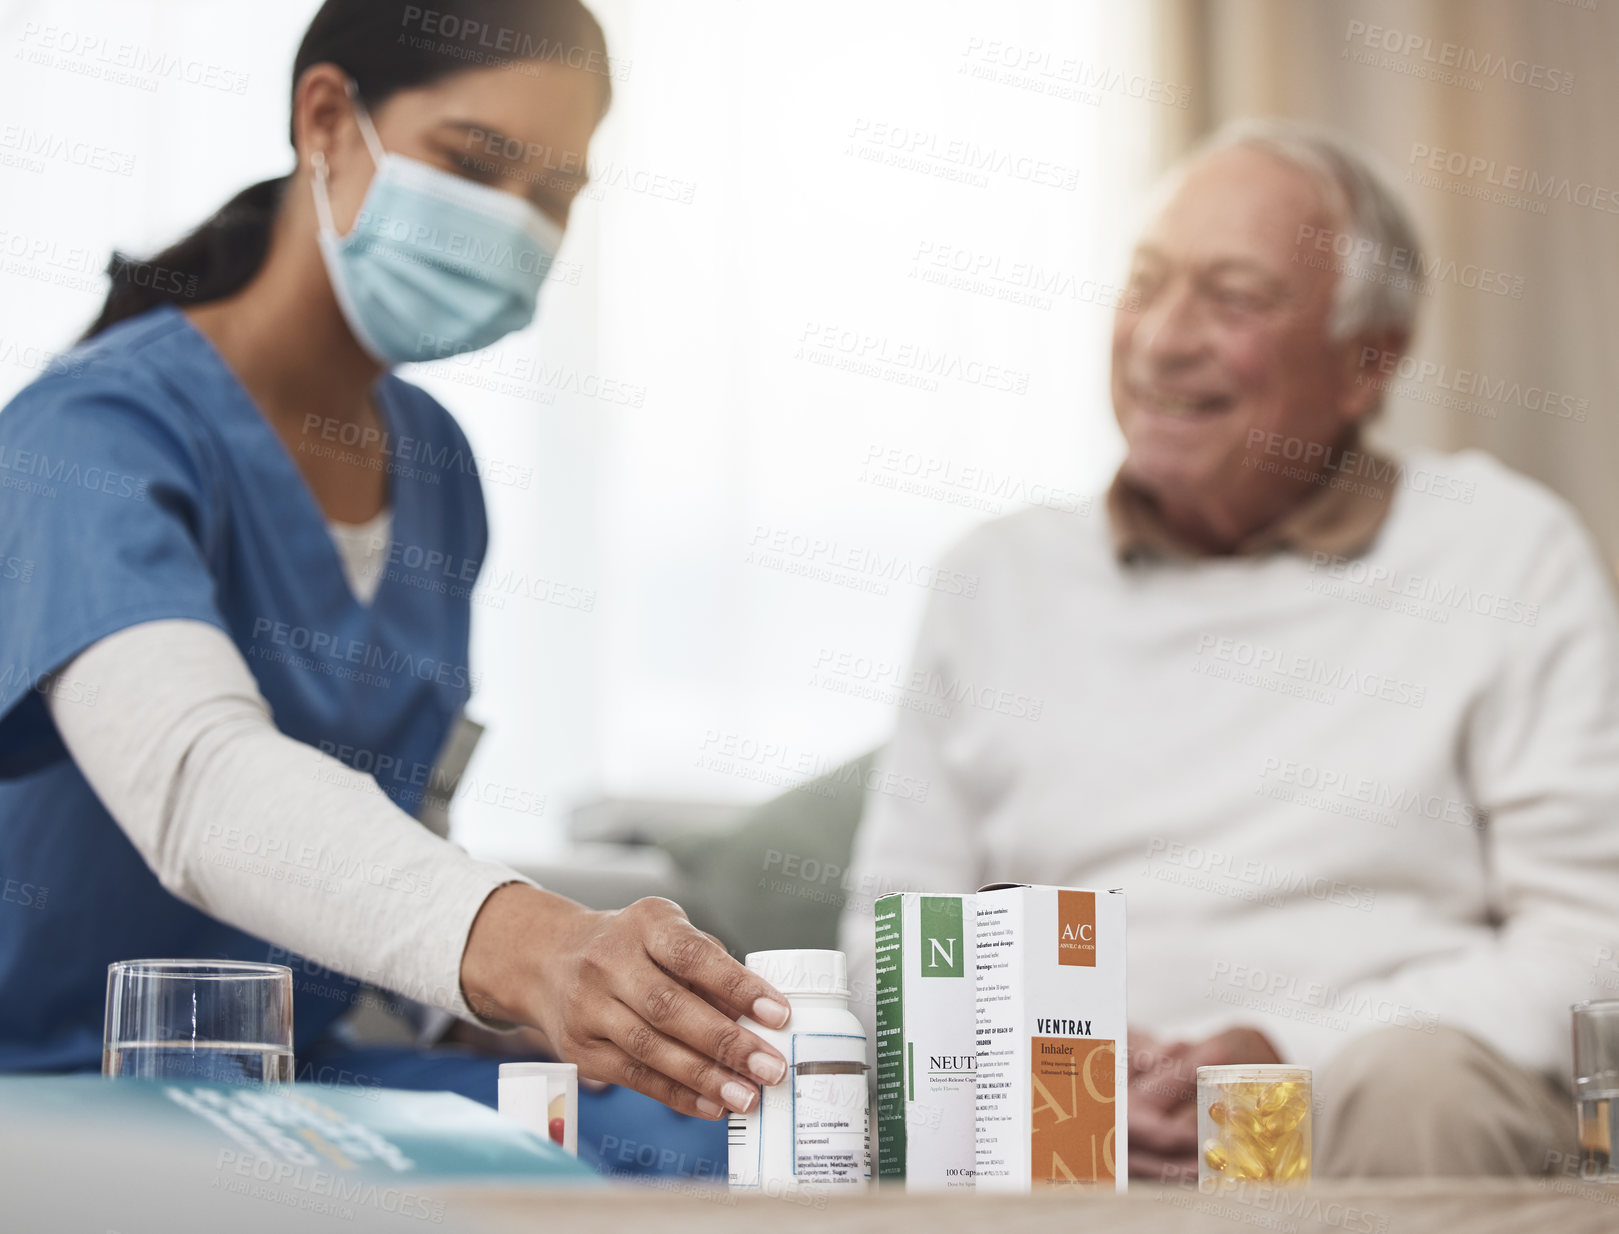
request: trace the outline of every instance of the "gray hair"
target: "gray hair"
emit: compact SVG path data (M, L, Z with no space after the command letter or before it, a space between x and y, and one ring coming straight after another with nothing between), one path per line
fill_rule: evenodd
M1393 182L1371 159L1328 130L1295 121L1267 118L1238 120L1224 125L1184 160L1183 168L1207 155L1236 146L1262 150L1307 173L1318 185L1328 210L1335 215L1341 232L1331 238L1330 253L1311 254L1330 261L1338 274L1327 329L1329 338L1338 343L1368 332L1391 330L1409 335L1413 330L1427 266L1416 227Z

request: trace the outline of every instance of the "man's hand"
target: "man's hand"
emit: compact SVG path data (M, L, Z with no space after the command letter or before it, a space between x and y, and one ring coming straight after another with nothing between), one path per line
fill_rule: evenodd
M481 1015L541 1028L561 1059L578 1064L581 1077L625 1085L683 1112L711 1119L750 1109L758 1100L757 1083L774 1084L784 1077L787 1065L779 1052L735 1022L744 1014L773 1029L784 1026L789 1015L785 997L731 957L717 941L693 926L679 907L666 899L646 898L615 912L595 912L553 893L516 883L498 889L487 898L469 933L460 971L467 1003Z
M1132 1030L1129 1035L1129 1175L1163 1182L1197 1177L1196 1069L1205 1066L1282 1062L1271 1042L1257 1029L1237 1026L1200 1042L1163 1044L1148 1035Z

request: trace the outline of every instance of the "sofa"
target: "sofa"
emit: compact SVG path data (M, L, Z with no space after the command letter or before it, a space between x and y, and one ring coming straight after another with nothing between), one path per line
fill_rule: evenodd
M718 810L706 819L685 804L668 808L669 826L646 822L650 807L642 803L637 823L623 827L620 842L603 842L610 833L597 826L585 830L592 837L576 845L556 861L522 864L522 872L548 888L596 908L618 908L646 895L662 895L679 903L698 926L720 938L734 954L782 948L835 948L839 916L847 900L870 890L853 886L848 872L853 842L864 804L864 785L880 751L874 750L755 807Z

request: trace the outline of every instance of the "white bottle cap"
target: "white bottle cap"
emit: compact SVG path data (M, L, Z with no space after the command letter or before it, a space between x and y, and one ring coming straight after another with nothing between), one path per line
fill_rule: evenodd
M834 950L806 949L791 949L748 953L744 965L772 984L785 996L814 995L848 998L850 994L847 977L847 962L844 953Z

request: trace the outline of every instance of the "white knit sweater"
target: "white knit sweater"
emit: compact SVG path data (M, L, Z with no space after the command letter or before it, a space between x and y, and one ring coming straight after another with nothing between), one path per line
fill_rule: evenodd
M960 890L999 880L1127 889L1130 1023L1159 1035L1198 1036L1238 1023L1261 1027L1289 1060L1319 1065L1351 1036L1389 1025L1423 1033L1442 1023L1472 1032L1521 1065L1568 1077L1569 1003L1614 992L1619 951L1619 627L1606 567L1565 503L1485 455L1408 454L1388 519L1372 549L1354 560L1287 552L1264 558L1121 564L1111 550L1101 502L1090 517L1038 508L978 528L943 565L978 581L976 595L932 597L891 747L858 837L843 932L859 997L871 991L871 895L892 888Z

